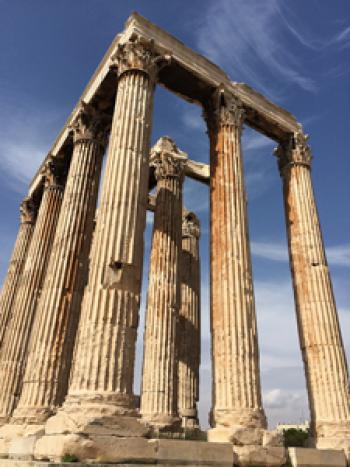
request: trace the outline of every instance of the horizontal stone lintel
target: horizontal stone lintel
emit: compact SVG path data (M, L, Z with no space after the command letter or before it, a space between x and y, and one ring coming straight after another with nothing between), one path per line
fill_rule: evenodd
M246 120L249 125L264 134L278 141L285 138L298 129L298 123L293 115L273 103L245 84L231 81L225 73L216 65L204 57L187 47L181 42L137 13L133 13L127 20L124 32L116 36L87 85L74 109L71 113L49 152L54 158L63 148L69 139L70 132L69 127L79 111L80 102L90 103L95 99L110 75L111 58L120 43L124 43L137 33L147 39L154 40L156 49L161 53L170 51L172 56L172 64L160 73L159 80L162 85L189 101L199 104L203 104L213 90L218 86L222 84L242 101L246 111ZM40 170L46 159L46 157L30 184L29 195L36 191L42 182Z

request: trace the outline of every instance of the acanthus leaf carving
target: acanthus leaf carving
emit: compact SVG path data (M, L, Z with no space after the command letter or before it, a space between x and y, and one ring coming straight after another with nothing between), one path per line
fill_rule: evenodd
M200 236L200 225L199 220L196 215L192 212L185 211L187 212L183 212L182 221L182 237L185 238L192 237L199 238Z
M36 217L37 211L37 207L32 198L28 197L26 197L22 202L20 206L20 211L21 223L34 223Z
M67 165L64 160L56 156L50 155L46 161L43 167L41 172L44 178L44 184L45 188L50 189L63 189L65 182L67 174Z
M94 140L105 147L107 143L111 122L109 116L99 111L91 104L87 104L82 100L78 113L70 127L73 133L74 143L85 140Z
M209 131L213 130L216 131L222 126L232 126L241 129L245 118L245 113L242 102L238 98L228 91L221 85L214 93L208 104L204 110L204 119L206 120Z
M278 164L280 173L282 176L286 169L291 167L300 165L305 166L309 168L311 167L312 156L311 149L308 143L309 136L304 133L301 126L300 126L299 130L294 133L290 137L287 141L281 142L275 150L275 154L278 159Z
M113 68L117 68L118 74L120 76L127 71L132 70L137 70L148 74L152 81L156 81L159 70L171 62L171 55L167 54L161 55L156 52L153 40L147 40L137 35L133 37L127 42L118 45L118 49L111 59Z
M179 149L171 138L167 137L162 137L151 150L150 159L150 167L154 167L154 174L157 180L168 178L178 178L183 179L185 174L184 170L188 159L188 155Z

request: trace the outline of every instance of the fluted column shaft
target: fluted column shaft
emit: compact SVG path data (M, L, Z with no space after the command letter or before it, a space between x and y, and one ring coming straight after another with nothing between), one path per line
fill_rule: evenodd
M208 111L208 124L210 140L211 162L211 184L210 188L211 210L210 220L211 224L211 318L213 377L213 398L212 425L218 427L239 425L249 428L266 427L266 420L262 406L259 367L259 358L251 261L247 219L246 198L243 176L243 169L241 149L241 131L243 119L243 112L239 102L219 92L215 97L212 111Z
M286 220L291 268L293 282L300 342L305 368L311 414L312 428L318 442L323 438L350 437L350 407L348 371L331 279L327 263L320 225L312 184L310 169L311 163L311 152L306 143L306 137L301 133L296 133L288 144L280 146L277 152L283 184Z
M96 409L99 415L102 405L109 414L133 412L135 405L133 390L134 361L140 299L143 256L143 237L146 215L148 180L149 148L153 95L155 80L155 55L138 42L130 42L120 47L116 57L118 68L119 80L102 192L91 254L89 277L83 300L75 353L75 358L65 410L79 410L80 404L87 402L90 414Z
M157 181L157 192L149 276L149 285L145 325L144 344L144 353L141 396L141 414L143 419L160 428L171 426L179 422L177 406L177 371L176 334L180 300L179 264L181 252L182 187L184 163L185 158L173 156L162 144L154 147L150 163L155 165L155 174ZM165 144L171 140L163 140Z
M57 406L61 404L66 394L76 329L79 317L81 300L86 279L89 252L92 236L104 144L104 129L100 118L90 106L81 110L73 126L74 136L74 147L61 210L46 275L33 326L30 350L20 399L11 421L43 422Z
M27 197L22 203L20 208L21 216L21 221L18 233L10 261L6 277L5 278L1 292L0 301L0 349L2 344L7 325L11 315L12 306L15 299L17 288L25 262L27 255L35 224L36 212L36 207L32 201Z
M182 225L182 248L179 273L181 285L181 303L179 317L177 342L178 352L178 406L183 428L199 428L197 404L199 397L199 376L200 354L200 269L199 246L199 237L200 233L198 220L193 213L187 212L183 214Z
M56 177L54 164L51 160L45 168L45 175L46 179L44 191L37 218L35 227L13 306L12 314L0 353L0 379L1 383L0 400L0 421L7 421L18 401L23 378L23 373L27 359L28 345L37 304L45 274L51 249L63 196L63 188L61 177Z

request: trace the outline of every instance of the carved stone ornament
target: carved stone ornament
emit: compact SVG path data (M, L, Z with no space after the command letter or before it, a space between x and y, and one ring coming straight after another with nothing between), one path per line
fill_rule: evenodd
M26 197L22 202L20 206L20 211L21 223L34 223L36 217L37 211L37 207L32 199L33 198Z
M155 168L154 174L157 180L167 178L178 178L182 179L184 176L184 171L188 158L187 154L179 149L171 138L167 137L161 137L151 151L150 158L150 166Z
M230 93L221 85L214 93L210 102L204 111L204 118L207 123L209 131L213 130L217 131L221 126L231 126L241 128L244 120L245 112L242 103L237 97Z
M200 236L200 225L199 220L195 214L191 212L185 212L183 213L182 222L182 236L183 238L188 237L192 237L199 238Z
M67 174L67 170L66 163L61 159L54 157L51 154L44 165L42 169L42 174L44 177L44 184L45 188L53 189L58 188L62 189L64 187L65 181Z
M127 42L123 44L119 44L116 52L112 57L112 67L117 68L119 76L125 72L131 70L136 70L144 72L149 75L152 80L156 82L158 71L171 62L171 54L159 55L155 50L154 41L146 40L139 36L135 36Z
M80 109L76 117L70 127L73 133L74 143L85 140L94 140L101 144L104 148L106 146L110 128L110 118L105 114L96 110L93 106L82 101Z
M275 154L278 159L279 170L282 175L286 168L298 165L302 165L307 167L311 167L312 156L310 146L307 144L309 137L303 133L301 126L300 129L292 135L288 141L279 144L279 145L275 150Z

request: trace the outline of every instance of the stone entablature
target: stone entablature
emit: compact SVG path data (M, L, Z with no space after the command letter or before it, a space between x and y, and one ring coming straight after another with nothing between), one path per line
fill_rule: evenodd
M202 56L188 48L181 42L137 13L133 13L129 18L126 23L124 32L116 36L109 49L101 61L71 114L49 152L54 157L62 151L69 139L70 127L80 110L81 101L88 103L94 100L95 94L103 88L104 83L109 84L107 79L115 65L115 57L120 46L135 36L142 38L145 43L154 41L154 50L167 61L170 55L174 70L181 69L189 76L193 76L196 81L199 92L196 96L189 96L185 89L173 88L173 84L166 81L160 75L160 82L170 90L183 95L183 97L201 105L205 101L212 90L224 84L233 95L240 99L247 113L247 123L271 137L277 140L284 139L290 134L298 130L298 123L292 115L243 83L232 82L220 68ZM30 187L30 193L34 192L40 184L40 176L35 176Z

